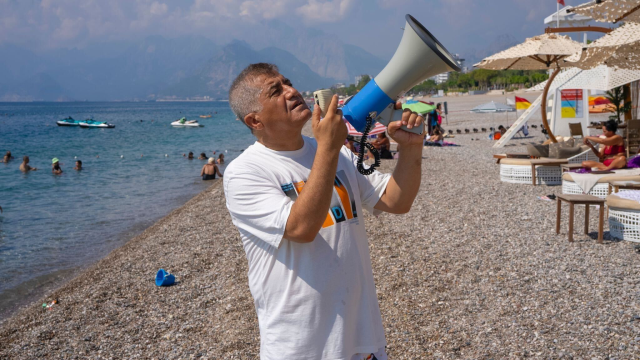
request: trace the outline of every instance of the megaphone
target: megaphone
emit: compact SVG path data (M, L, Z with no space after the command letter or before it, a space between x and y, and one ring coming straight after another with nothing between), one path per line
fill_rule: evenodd
M386 126L392 121L401 120L402 111L395 111L395 102L397 97L429 77L446 72L461 70L453 57L439 41L421 24L408 13L405 17L406 23L402 39L393 57L381 72L346 103L342 109L344 118L359 132L363 132L367 126L367 118L381 123ZM314 93L314 100L321 109L324 115L330 103L332 95L331 90L319 90ZM424 133L424 126L410 129L403 127L404 130L419 134Z

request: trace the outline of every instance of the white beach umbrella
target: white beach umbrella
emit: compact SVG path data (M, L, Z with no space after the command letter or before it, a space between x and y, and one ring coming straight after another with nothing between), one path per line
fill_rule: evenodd
M568 12L582 15L590 17L595 20L601 22L605 22L616 23L620 21L631 22L640 22L640 0L594 0L569 9Z
M562 71L555 79L550 87L551 90L558 89L583 89L607 91L612 89L635 81L640 80L640 70L632 70L611 68L604 65L600 65L588 70L584 70L577 68L569 68ZM528 91L542 91L547 83L548 80L526 90Z
M629 22L605 35L587 46L583 52L580 60L570 65L586 69L590 69L603 64L613 68L632 70L640 70L640 24Z
M515 46L484 59L475 66L480 68L494 70L505 70L509 69L520 70L546 70L551 68L555 69L550 78L548 84L552 83L560 68L566 66L564 60L570 60L574 61L578 59L582 49L582 45L566 36L554 34L544 34L535 37L526 39L524 43ZM549 89L546 86L542 96L544 100L541 105L541 115L543 125L552 141L557 142L548 124L546 110L546 97Z

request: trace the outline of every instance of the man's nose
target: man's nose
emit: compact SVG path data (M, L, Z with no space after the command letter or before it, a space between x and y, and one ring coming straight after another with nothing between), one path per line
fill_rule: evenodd
M284 85L286 99L288 100L301 94L292 86Z

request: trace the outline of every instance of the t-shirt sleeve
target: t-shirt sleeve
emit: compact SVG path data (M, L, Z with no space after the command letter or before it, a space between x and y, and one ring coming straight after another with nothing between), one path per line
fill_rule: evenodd
M357 180L361 200L363 208L375 215L379 215L382 211L373 209L384 193L392 174L384 174L376 170L371 175L362 175L357 169L357 156L347 149L353 162Z
M226 204L234 224L238 229L241 235L250 239L259 239L277 248L282 240L293 202L290 198L286 196L280 186L274 181L260 171L249 169L238 171L227 169L224 178L224 188L226 199Z

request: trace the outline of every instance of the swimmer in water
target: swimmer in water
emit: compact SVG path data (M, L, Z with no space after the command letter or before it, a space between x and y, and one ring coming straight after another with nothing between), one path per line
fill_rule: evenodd
M58 175L62 174L63 172L60 166L58 158L53 158L52 161L52 173Z
M193 152L189 152L188 155L188 159L190 160L194 159L194 155Z
M83 170L82 166L82 162L81 160L77 160L75 164L74 170L80 171Z
M198 158L198 160L207 160L206 154L204 152L200 154Z
M218 158L217 161L218 164L224 164L225 160L224 159L224 154L222 153L220 153Z
M7 163L14 158L11 153L11 151L7 151L7 152L3 158L2 161L3 163Z
M215 163L215 159L212 157L208 159L208 163L204 165L201 171L201 174L202 180L211 180L215 179L216 175L216 174L221 178L224 176L221 174L219 169Z
M24 156L23 159L23 161L19 168L20 170L21 171L27 173L25 172L34 171L38 169L28 165L29 163L29 158L28 156Z

